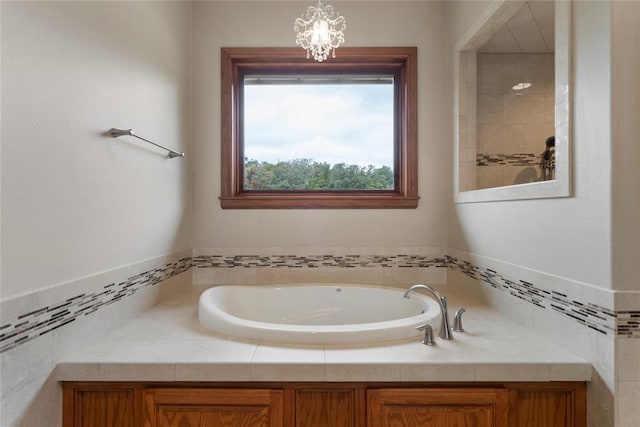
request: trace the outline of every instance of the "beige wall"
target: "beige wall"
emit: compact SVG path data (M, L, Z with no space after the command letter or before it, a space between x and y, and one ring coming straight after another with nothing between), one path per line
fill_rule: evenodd
M190 3L148 2L2 2L2 299L190 247L188 217L190 209L188 163L193 154L189 148L191 8ZM132 138L112 139L102 134L112 127L131 128L150 139L186 152L188 158L168 160L163 152Z
M448 71L443 61L444 56L442 4L435 2L339 2L332 4L347 20L346 46L417 46L419 58L419 186L420 204L417 210L222 210L219 205L220 185L220 74L219 47L264 46L296 46L292 23L304 10L301 2L194 2L194 72L193 76L194 98L194 246L286 247L293 246L316 247L361 247L424 246L445 248L446 244L446 201L451 195L451 153L449 147L450 130L447 123L448 112L443 107L449 96L450 88L442 83Z

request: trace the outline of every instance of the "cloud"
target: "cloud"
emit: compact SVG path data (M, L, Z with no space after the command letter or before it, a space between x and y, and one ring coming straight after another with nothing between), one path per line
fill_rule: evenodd
M393 166L393 85L345 85L245 85L244 136L245 156L256 160L273 162L298 158L306 158L321 162L382 166Z

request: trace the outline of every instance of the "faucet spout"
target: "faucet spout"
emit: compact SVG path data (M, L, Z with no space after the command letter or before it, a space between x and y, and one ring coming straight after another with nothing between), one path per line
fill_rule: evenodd
M447 298L443 296L435 289L428 285L422 284L417 284L412 286L408 289L404 295L404 298L410 298L410 296L415 290L420 289L430 292L433 297L435 298L439 305L441 313L441 326L439 334L439 337L446 340L452 340L453 336L449 325L449 321L447 305Z

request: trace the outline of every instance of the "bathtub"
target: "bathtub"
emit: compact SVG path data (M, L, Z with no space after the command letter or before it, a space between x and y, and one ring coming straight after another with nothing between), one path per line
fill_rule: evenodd
M199 299L198 316L202 325L226 336L269 342L297 344L361 344L404 339L420 335L415 327L429 322L436 331L439 326L440 309L436 301L426 296L415 293L408 299L402 297L406 290L374 286L330 284L305 284L301 285L267 286L217 286L204 291Z

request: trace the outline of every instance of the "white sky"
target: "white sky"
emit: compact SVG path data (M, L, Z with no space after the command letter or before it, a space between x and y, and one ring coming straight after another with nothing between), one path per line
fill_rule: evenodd
M393 168L393 84L325 85L245 85L244 102L245 125L244 134L245 158L274 163L278 161L305 158L320 162L356 164L362 166L373 165L377 167L384 165Z

